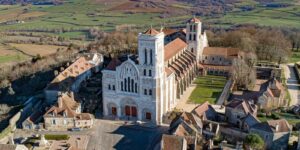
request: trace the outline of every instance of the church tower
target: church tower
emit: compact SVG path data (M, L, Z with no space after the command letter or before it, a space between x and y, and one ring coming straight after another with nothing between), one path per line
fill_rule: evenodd
M194 54L196 57L198 63L201 55L203 51L203 47L202 44L203 44L201 32L202 28L202 24L200 20L194 17L188 21L186 25L186 41L188 45L188 50Z
M155 123L160 124L162 119L163 112L162 110L163 108L164 98L163 94L165 89L163 88L164 84L164 73L165 75L164 66L164 32L159 32L151 27L151 28L144 32L139 34L138 41L139 68L140 70L141 84L140 88L141 94L145 96L146 98L150 98L152 105L147 106L154 112L152 121L155 117Z

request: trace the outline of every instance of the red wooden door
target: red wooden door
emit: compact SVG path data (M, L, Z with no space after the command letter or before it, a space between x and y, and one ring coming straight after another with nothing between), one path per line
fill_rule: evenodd
M130 107L129 106L125 106L125 114L126 116L130 116L131 112L130 114Z
M136 107L132 106L134 107L131 107L131 115L134 117L138 116L137 115L137 111Z
M146 118L147 120L151 120L151 113L147 112L146 113Z
M117 115L117 111L116 107L112 107L112 115Z

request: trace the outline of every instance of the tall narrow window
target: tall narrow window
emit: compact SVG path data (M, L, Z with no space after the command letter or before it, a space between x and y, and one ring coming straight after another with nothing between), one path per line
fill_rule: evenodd
M147 89L144 89L144 95L147 95Z
M190 31L194 31L191 29L193 29L193 25L190 25Z
M191 47L191 52L194 53L194 49L192 48Z
M131 79L131 87L133 93L134 91L134 81L135 80Z
M149 95L152 95L152 90L150 88L149 93Z
M152 66L153 60L153 50L151 48L150 53L150 63Z
M152 74L152 71L150 69L149 71L149 75L151 78Z
M128 80L127 83L128 81L127 87L128 85L128 92L130 92L131 91L130 86L130 78L128 76Z
M135 93L137 93L137 83L135 83Z
M193 39L194 37L194 41L196 41L196 34L192 35L194 36Z
M144 69L144 76L146 76L146 69Z
M115 85L113 85L112 89L115 90Z
M193 26L193 31L196 32L196 25Z
M124 81L125 85L125 91L127 91L127 79L125 77Z
M190 33L189 35L189 39L191 42L192 38L192 35Z
M111 85L108 85L108 89L111 90Z
M123 91L123 82L121 82L121 91Z
M144 53L145 57L144 55L145 59L144 57L145 61L144 63L147 64L147 50L146 48L144 52L146 53Z

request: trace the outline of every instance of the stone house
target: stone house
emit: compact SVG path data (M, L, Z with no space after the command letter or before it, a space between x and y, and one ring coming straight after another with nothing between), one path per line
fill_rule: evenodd
M292 128L289 124L285 119L281 119L279 120L270 120L266 122L257 124L250 128L250 133L255 133L260 135L263 139L264 140L266 149L275 150L283 150L287 149L290 135L292 130Z
M258 104L259 109L270 110L280 107L286 106L288 103L285 97L286 94L285 89L281 82L280 82L274 78L270 80L268 84L269 84L262 92L258 99L257 106Z
M44 93L48 104L52 104L56 101L59 94L68 91L78 92L81 82L91 77L93 69L96 73L97 72L101 66L103 62L103 57L102 55L94 54L94 56L93 57L83 56L80 57L68 67L58 74L44 90Z
M226 106L225 114L227 122L237 126L238 127L240 127L242 123L242 118L246 117L249 114L256 116L257 114L257 109L256 105L249 101L244 100L240 100L234 99L235 100L231 100Z
M91 114L85 113L81 113L81 104L75 101L72 93L67 94L63 93L65 94L60 95L57 101L57 104L53 106L45 113L44 118L44 124L46 129L51 130L65 130L77 127L80 128L88 128L92 127L94 120L93 122L93 117Z

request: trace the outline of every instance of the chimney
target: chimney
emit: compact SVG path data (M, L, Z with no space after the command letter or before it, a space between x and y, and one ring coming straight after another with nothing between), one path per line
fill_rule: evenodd
M62 108L63 104L62 105L63 101L62 103L62 97L59 97L58 100L58 107L61 108Z
M279 126L280 125L276 124L275 129L276 132L280 131L279 130Z

